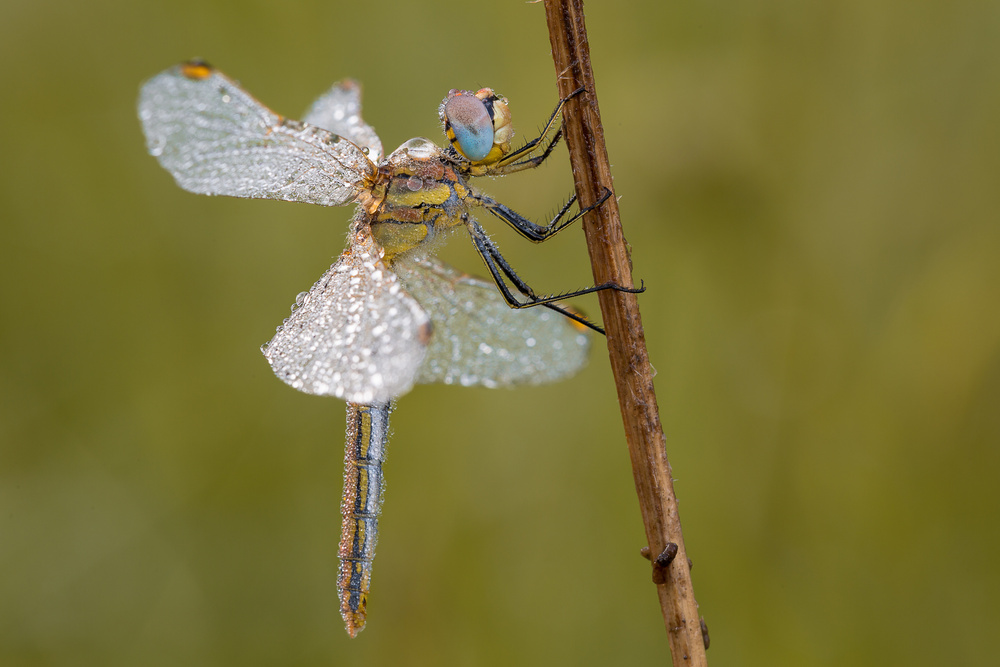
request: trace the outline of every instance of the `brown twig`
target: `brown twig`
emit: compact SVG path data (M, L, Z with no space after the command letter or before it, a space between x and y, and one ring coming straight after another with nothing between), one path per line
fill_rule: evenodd
M611 364L614 374L642 516L654 569L653 573L675 665L707 665L705 649L706 640L694 595L671 475L636 295L607 289L598 295L606 332ZM573 98L565 107L564 132L571 159L578 199L582 206L598 201L606 188L614 192L591 67L582 0L545 0L545 8L560 96L564 98L582 86L586 92ZM629 250L622 232L617 201L613 195L583 219L596 285L611 282L625 286L633 286Z

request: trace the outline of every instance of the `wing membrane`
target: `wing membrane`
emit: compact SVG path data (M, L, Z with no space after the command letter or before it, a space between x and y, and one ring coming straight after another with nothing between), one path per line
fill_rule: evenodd
M354 230L355 242L297 304L293 312L262 351L278 377L293 387L306 393L336 396L353 403L368 404L390 400L410 390L425 353L432 328L427 315L416 301L403 290L398 279L379 258L381 253L367 231Z
M328 91L317 99L302 118L304 122L330 131L346 138L362 148L368 148L367 157L377 165L383 155L382 144L375 130L364 122L361 116L361 87L355 80L346 80L336 84Z
M188 63L170 69L149 80L141 89L139 111L149 150L186 190L203 194L296 201L325 205L340 205L352 200L376 169L362 149L350 141L327 130L284 118L267 108L223 74L201 63Z
M417 299L431 318L434 328L426 356L417 376L417 383L437 382L493 387L517 384L540 384L554 381L576 373L586 362L589 341L585 333L568 319L546 308L512 309L504 302L494 284L459 272L432 256L411 254L397 258L392 266L410 294Z

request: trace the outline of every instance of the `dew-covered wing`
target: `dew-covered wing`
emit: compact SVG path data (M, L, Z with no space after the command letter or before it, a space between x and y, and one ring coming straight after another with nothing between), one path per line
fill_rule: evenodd
M374 129L363 121L361 114L361 86L355 81L349 79L333 85L331 89L317 99L308 110L302 120L306 123L323 128L348 139L360 147L368 149L368 158L377 164L383 156L382 144Z
M262 350L277 376L294 388L312 394L336 396L353 403L367 404L390 400L410 390L425 354L431 328L428 316L417 302L404 291L399 280L380 259L380 250L367 232L353 231L354 243L305 295L301 295L292 313Z
M306 202L323 205L339 205L352 201L376 169L362 149L350 141L325 129L283 118L263 105L223 74L200 61L175 66L144 83L140 93L139 112L149 150L175 178L181 187L195 193Z
M555 381L573 374L585 365L589 346L588 336L573 321L545 307L514 310L508 306L493 283L458 272L434 257L409 254L397 258L392 266L410 294L417 299L430 316L434 328L427 354L417 376L417 381L493 387L517 384L539 384Z

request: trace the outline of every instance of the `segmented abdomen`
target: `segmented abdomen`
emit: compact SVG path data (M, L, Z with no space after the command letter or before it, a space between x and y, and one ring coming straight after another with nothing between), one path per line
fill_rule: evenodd
M381 509L383 488L382 465L384 461L391 402L369 405L347 404L347 444L345 456L344 487L341 506L342 529L339 553L340 563L338 581L341 611L348 632L353 638L365 626L367 594L370 588L372 564L377 539L378 519Z

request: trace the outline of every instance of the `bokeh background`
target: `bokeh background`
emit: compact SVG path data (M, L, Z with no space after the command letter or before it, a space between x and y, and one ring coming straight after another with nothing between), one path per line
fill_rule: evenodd
M386 473L389 480L367 630L349 641L337 612L335 579L344 405L296 393L274 378L257 348L342 248L350 210L196 196L182 192L146 152L134 108L140 82L179 61L202 55L281 113L294 117L335 80L352 75L364 83L366 116L390 149L414 135L441 139L435 108L448 89L491 85L509 97L522 138L541 124L557 99L542 6L524 3L175 0L4 1L0 10L0 665L665 665L668 647L647 565L637 554L644 541L610 371L598 339L587 371L559 385L510 391L421 386L398 402ZM1000 594L1000 5L994 2L821 1L592 2L587 15L599 98L636 274L648 287L641 303L699 602L712 634L711 663L722 665L995 665ZM591 282L581 233L535 247L486 219L510 261L539 289L557 291ZM573 186L564 152L541 170L484 185L496 197L537 220L554 211ZM458 236L442 253L458 267L482 272L470 245Z

